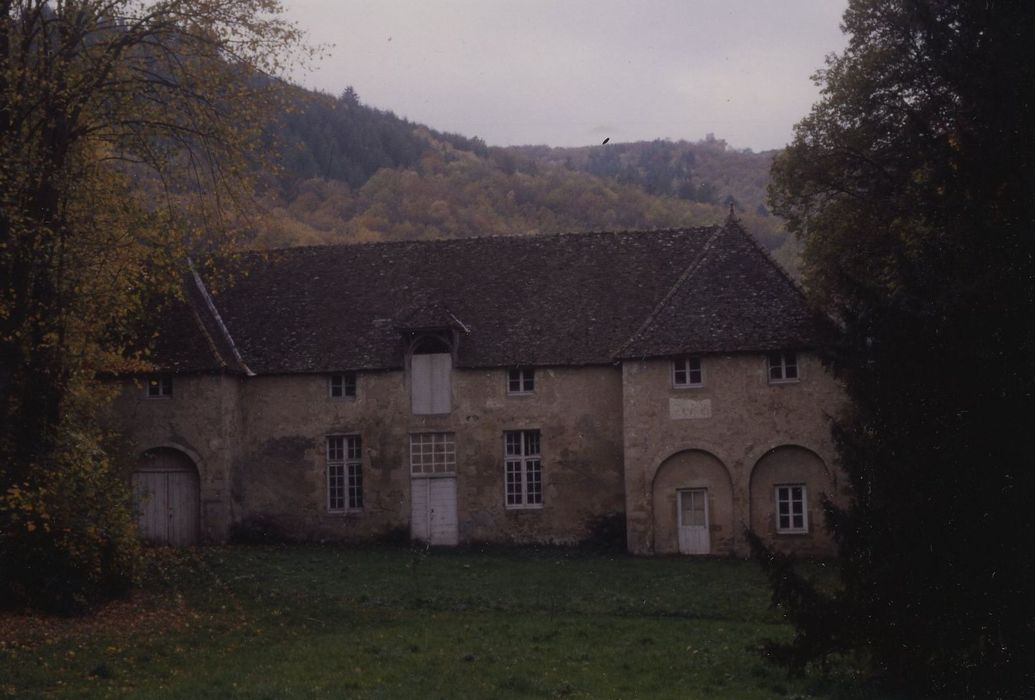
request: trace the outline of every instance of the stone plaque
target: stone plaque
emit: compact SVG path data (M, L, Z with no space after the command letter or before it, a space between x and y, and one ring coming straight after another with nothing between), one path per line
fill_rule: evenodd
M703 419L710 418L712 414L711 399L698 400L670 398L669 406L670 418L674 420L691 419Z

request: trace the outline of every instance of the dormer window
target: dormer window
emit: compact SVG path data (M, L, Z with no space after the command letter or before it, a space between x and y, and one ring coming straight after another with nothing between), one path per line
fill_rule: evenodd
M147 398L171 398L173 394L173 385L172 378L167 376L149 376L146 381L146 394Z
M703 387L703 373L701 357L686 357L674 359L673 364L672 382L674 387L679 388Z
M534 392L535 386L534 368L512 368L508 372L507 394L529 394Z
M452 359L451 346L439 335L426 335L417 339L412 346L410 357L411 408L414 415L439 415L451 413L451 379Z
M330 375L328 383L330 398L335 399L355 398L356 394L356 372L345 372L343 373Z
M784 352L780 353L771 353L767 355L768 379L770 384L779 383L797 382L799 378L797 353L792 352Z

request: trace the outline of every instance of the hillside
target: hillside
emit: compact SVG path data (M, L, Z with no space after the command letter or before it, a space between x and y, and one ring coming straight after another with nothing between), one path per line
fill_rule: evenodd
M737 151L711 136L698 143L659 141L577 148L552 148L544 146L490 147L479 139L439 132L362 104L351 88L336 97L291 87L292 108L269 130L268 141L279 171L264 178L259 210L249 222L252 248L329 243L654 228L713 224L726 218L731 201L748 228L785 266L794 267L795 250L784 234L781 222L768 214L763 202L772 153Z

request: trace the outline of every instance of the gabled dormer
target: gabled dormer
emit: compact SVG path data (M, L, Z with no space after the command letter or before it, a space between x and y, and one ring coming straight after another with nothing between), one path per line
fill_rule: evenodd
M410 341L407 353L407 360L412 414L422 415L449 414L452 409L451 380L454 346L451 336L441 331L428 330L414 333Z
M450 413L452 409L452 370L455 364L461 336L470 330L447 308L438 302L426 302L416 305L400 315L398 328L404 340L405 348L405 364L410 392L412 414L417 415L441 415Z

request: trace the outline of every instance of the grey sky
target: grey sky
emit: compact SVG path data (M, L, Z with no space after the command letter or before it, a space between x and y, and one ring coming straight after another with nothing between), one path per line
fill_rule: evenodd
M314 43L335 44L311 72L294 76L299 83L336 94L351 84L365 103L441 130L482 137L491 145L544 144L563 146L599 144L605 136L617 142L662 138L697 140L710 132L739 148L764 149L782 147L791 139L793 124L805 115L819 93L809 79L827 54L845 47L838 25L847 0L698 0L639 2L565 0L508 2L312 0L284 0L289 18L306 30Z

